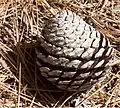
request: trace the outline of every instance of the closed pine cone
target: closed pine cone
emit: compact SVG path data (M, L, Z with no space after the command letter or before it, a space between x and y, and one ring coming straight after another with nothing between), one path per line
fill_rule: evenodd
M112 54L113 49L110 45L109 40L101 33L96 30L92 26L88 24L82 19L74 13L68 10L63 10L55 15L55 17L51 18L46 25L43 30L43 36L40 40L40 47L36 49L37 59L37 64L41 73L41 75L47 79L49 81L56 87L63 90L71 91L75 91L79 90L81 92L86 92L90 88L105 74L107 66L108 68L109 66L109 61L110 61L112 57L111 52Z

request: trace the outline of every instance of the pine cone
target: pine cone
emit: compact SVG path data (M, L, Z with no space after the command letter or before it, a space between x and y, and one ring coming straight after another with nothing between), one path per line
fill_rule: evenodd
M112 57L111 53L112 53L113 49L110 45L109 40L101 33L96 30L92 26L88 24L81 18L74 13L68 10L64 10L60 12L56 15L56 16L50 19L46 25L43 30L43 38L40 39L40 47L36 50L37 58L37 63L39 67L42 76L43 76L55 86L60 89L71 91L75 91L79 89L82 93L83 92L87 90L92 87L92 85L96 83L105 73L106 68L108 67L110 63L109 62Z

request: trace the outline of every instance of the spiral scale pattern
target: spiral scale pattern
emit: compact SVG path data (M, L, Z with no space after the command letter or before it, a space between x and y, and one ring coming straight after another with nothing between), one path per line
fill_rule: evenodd
M50 19L46 25L43 30L43 38L40 39L40 47L36 49L37 60L37 64L41 73L41 75L47 79L49 81L55 86L60 89L71 91L75 91L79 89L82 92L87 90L92 87L92 85L96 83L105 73L106 68L109 67L109 61L110 61L112 57L111 52L112 54L113 49L110 45L109 41L105 36L90 25L88 24L81 18L77 15L71 11L67 10L63 10L57 14L52 18Z

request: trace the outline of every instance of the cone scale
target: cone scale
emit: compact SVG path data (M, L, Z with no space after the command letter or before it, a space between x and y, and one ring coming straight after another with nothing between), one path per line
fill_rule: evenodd
M63 10L58 13L52 18L51 18L45 26L43 30L43 36L40 40L40 47L36 49L37 60L37 64L39 68L41 75L44 77L56 87L62 90L73 91L77 91L79 88L80 92L84 92L86 91L94 85L101 77L105 75L106 70L112 57L111 53L112 53L113 49L110 45L109 41L105 36L90 25L88 24L81 18L77 15L71 11L67 10Z

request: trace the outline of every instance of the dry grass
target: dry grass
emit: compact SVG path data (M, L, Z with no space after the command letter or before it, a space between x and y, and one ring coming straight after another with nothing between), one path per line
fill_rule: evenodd
M89 23L96 27L100 31L106 34L106 35L110 40L113 47L118 51L115 51L114 55L116 58L115 62L112 65L112 72L110 71L102 81L93 87L93 89L86 95L86 99L91 101L93 108L119 108L120 106L120 47L120 1L118 0L59 0L35 0L37 1L29 0L1 0L0 3L0 108L6 108L25 107L25 108L29 107L35 108L40 107L44 107L44 105L50 105L51 101L55 101L53 97L48 93L43 91L44 85L39 77L39 73L37 72L37 68L35 60L35 52L34 54L35 49L38 45L39 38L41 35L41 31L45 24L46 19L47 20L57 12L62 9L66 8L71 10L77 13L83 17Z

